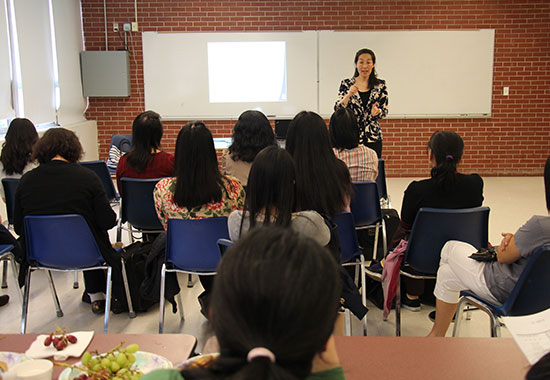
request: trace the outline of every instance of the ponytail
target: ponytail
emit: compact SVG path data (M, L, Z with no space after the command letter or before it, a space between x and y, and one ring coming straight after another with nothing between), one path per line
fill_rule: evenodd
M462 157L464 147L464 143L462 139L457 133L450 131L437 131L431 136L427 148L431 150L436 162L436 166L431 171L431 176L440 187L445 191L449 191L455 186L457 178L457 166Z

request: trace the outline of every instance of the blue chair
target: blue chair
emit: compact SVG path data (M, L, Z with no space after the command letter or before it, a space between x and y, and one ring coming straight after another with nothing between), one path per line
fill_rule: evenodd
M102 183L109 202L114 204L118 204L120 199L119 195L116 191L109 171L105 162L100 160L96 160L94 161L90 161L80 162L80 165L89 169L93 171L98 176Z
M131 147L132 138L132 134L113 134L111 138L109 149L109 153L114 146L119 150L121 155L129 151ZM118 164L118 161L112 162L112 164L109 160L109 164L107 166L109 173L116 173L116 164ZM111 155L109 155L109 159Z
M7 220L5 223L5 225L8 230L13 229L13 219L14 207L15 193L19 182L19 178L2 178L2 184L4 191L6 207ZM3 262L2 279L1 288L8 288L7 281L7 263L8 263L5 259Z
M354 193L350 206L355 222L356 230L369 229L375 228L375 235L372 260L376 259L378 246L378 241L381 229L382 234L384 254L387 252L386 233L386 226L382 214L380 204L380 199L376 182L369 181L367 182L353 182Z
M153 191L156 185L162 178L145 179L127 178L125 177L120 179L121 185L121 201L119 223L117 230L117 241L121 241L121 232L124 228L129 231L131 242L134 242L133 232L146 232L152 233L165 231L158 218L154 204ZM122 225L128 221L129 226L125 228Z
M334 216L333 222L337 225L338 236L341 250L341 262L343 266L355 266L355 283L358 284L358 274L361 273L361 292L363 305L366 306L365 270L364 272L365 264L364 257L358 243L353 216L350 212L341 212ZM367 314L364 315L363 322L363 334L367 336ZM350 335L351 331L350 323L346 323L346 328L350 330L346 332L346 335ZM346 309L346 318L349 318L349 311Z
M165 286L166 272L179 272L204 276L210 276L215 275L221 256L217 243L218 239L229 239L227 223L227 217L210 218L189 220L179 219L169 219L167 226L165 261L162 266L161 273L159 314L159 333L163 333L164 324ZM184 320L183 306L180 300L180 311L181 319Z
M21 290L18 286L17 269L16 270L15 259L13 253L11 252L14 246L10 244L0 245L0 259L4 264L4 268L8 269L7 268L8 260L11 264L14 282L19 291L17 292L21 301L22 301L22 297ZM3 278L3 282L7 280L6 277L7 273L4 271ZM4 288L3 284L1 288ZM7 283L5 287L7 288Z
M454 240L466 242L477 248L488 248L488 231L489 207L477 207L475 208L456 209L420 208L415 218L401 266L401 275L415 279L435 279L439 265L441 250L447 241ZM397 284L396 302L396 336L401 336L400 297L400 277ZM410 273L406 271L406 265L413 269L418 273Z
M223 238L221 238L217 240L217 244L220 252L220 255L223 256L223 255L234 243L232 240Z
M495 305L481 298L471 291L467 290L460 292L461 298L458 305L453 332L453 337L458 336L459 331L462 321L462 316L465 306L472 305L477 307L489 315L490 321L491 337L500 337L500 330L501 324L497 318L504 316L520 316L533 314L550 308L550 281L547 274L550 273L550 244L537 249L529 259L510 295L503 305Z
M388 193L387 192L387 185L385 171L385 160L379 157L378 162L378 175L376 181L378 191L381 203L381 205L385 205L381 208L391 208L391 205Z
M106 296L106 301L104 321L104 333L108 333L108 326L111 297L111 267L106 264L93 235L86 221L81 215L69 214L65 215L37 216L26 216L24 220L25 238L27 257L29 263L23 299L21 326L21 334L25 333L27 320L31 278L32 272L36 270L47 270L50 286L58 317L63 316L53 281L51 271L82 271L98 269L107 271Z

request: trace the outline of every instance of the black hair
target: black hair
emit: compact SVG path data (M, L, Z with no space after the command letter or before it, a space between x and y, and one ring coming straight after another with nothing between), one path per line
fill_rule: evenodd
M450 131L435 131L432 135L428 143L428 149L432 151L436 164L431 171L431 177L435 179L436 183L446 191L448 191L455 185L457 176L457 166L462 157L464 148L464 143L461 137L457 133Z
M254 110L249 110L242 113L239 118L233 129L232 142L228 149L232 159L248 162L252 162L259 151L267 146L276 144L275 135L268 119L262 112Z
M525 380L547 380L550 376L550 351L548 353L541 357L529 370L526 375Z
M359 130L357 124L357 120L352 110L349 108L340 107L332 115L329 122L329 129L332 146L338 150L349 149L353 149L357 147L359 143Z
M218 268L211 299L211 323L220 346L220 356L215 360L213 368L201 370L182 370L184 379L240 379L245 380L306 379L311 373L314 355L322 352L333 330L339 304L341 285L336 262L328 251L311 239L289 229L275 226L257 228L244 236L225 253ZM248 362L247 355L250 350L257 347L268 348L275 355L275 363L264 357L257 357Z
M549 156L546 161L544 171L545 195L547 209L550 213L550 156Z
M345 208L347 200L351 197L352 187L350 175L346 165L336 157L331 147L329 136L325 122L319 115L313 112L303 111L295 116L289 126L286 142L286 149L293 157L296 169L296 183L297 207L301 210L313 210L330 218Z
M33 160L31 160L33 145L38 141L39 137L35 127L31 121L25 118L16 118L11 121L7 131L0 155L0 161L3 165L4 171L7 175L22 174L27 164Z
M64 128L58 127L48 129L33 147L32 159L37 161L41 164L51 161L57 154L71 163L75 163L79 161L83 154L83 148L78 138L74 132Z
M203 205L212 202L218 202L222 199L223 177L219 170L212 134L205 124L199 121L194 121L187 124L179 131L176 142L174 172L176 179L174 195L174 202L179 206L189 209Z
M374 65L376 62L376 57L374 52L370 49L366 48L363 48L358 51L357 52L354 59L354 64L357 64L357 62L359 58L362 54L369 54L371 57ZM378 78L375 68L374 66L369 77L368 82L368 87L371 89L378 84L379 84L380 80ZM354 78L358 76L359 76L359 74L357 68L355 68L354 74L353 76Z
M290 154L276 145L272 145L265 148L257 155L253 162L248 179L245 204L243 214L249 217L250 225L250 229L254 228L256 224L258 216L263 213L264 217L264 224L274 224L284 226L289 226L291 221L292 213L295 209L295 182L296 178L295 171L294 162ZM241 232L243 222L245 218L243 217L241 223ZM271 214L275 211L275 215Z
M143 172L150 163L153 156L153 151L160 148L160 144L163 133L163 128L159 113L152 111L146 111L136 116L133 122L132 129L132 136L131 149L126 155L126 161L130 167L139 172Z

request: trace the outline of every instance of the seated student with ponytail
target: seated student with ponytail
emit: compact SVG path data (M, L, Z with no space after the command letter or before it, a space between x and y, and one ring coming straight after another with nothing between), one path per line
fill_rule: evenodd
M320 246L315 241L287 228L271 226L256 228L245 235L225 253L218 268L211 301L211 323L220 348L219 353L188 360L182 370L170 369L157 370L143 376L143 380L239 379L245 380L288 379L310 379L341 380L345 379L343 370L339 363L332 335L339 305L341 285L337 264L328 251Z
M483 201L483 179L477 174L465 174L459 173L457 168L462 158L464 147L463 139L457 133L450 131L436 131L431 137L428 143L427 155L431 169L431 178L410 183L405 191L401 211L401 222L399 227L392 239L391 249L395 248L401 239L407 240L419 209L424 207L458 209L463 208L480 207ZM402 292L402 306L413 311L421 310L419 296L424 293L424 281L411 279L405 276L403 283L406 291Z

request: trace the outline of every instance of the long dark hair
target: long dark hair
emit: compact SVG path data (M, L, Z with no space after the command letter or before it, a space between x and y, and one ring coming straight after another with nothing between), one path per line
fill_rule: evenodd
M313 357L322 351L333 330L339 304L341 285L336 262L328 251L309 238L302 236L290 229L272 226L257 228L244 236L225 253L218 268L211 299L212 325L220 347L220 356L215 360L213 368L200 370L182 370L184 379L238 379L247 380L304 379L311 374ZM255 347L265 347L275 355L275 363L262 356L247 361L247 353Z
M153 156L153 151L160 148L160 144L163 133L163 128L159 114L153 111L146 111L136 116L133 122L132 129L132 142L130 151L126 155L126 161L130 167L134 169L138 172L143 172L149 164Z
M7 175L21 174L28 163L32 161L31 157L33 146L38 140L38 134L34 125L31 121L25 118L16 118L11 121L5 137L5 141L2 146L2 151L0 154L0 161L3 165L4 171Z
M450 190L455 185L457 176L457 166L462 157L464 148L464 143L461 137L457 133L450 131L436 131L431 137L428 143L428 148L432 151L437 165L431 169L431 177L435 179L436 183L446 191Z
M194 121L185 125L178 133L175 150L175 159L174 170L176 181L174 195L174 202L179 206L189 209L203 205L212 202L218 202L222 199L223 177L219 170L212 134L205 124L199 121Z
M546 161L544 171L545 195L547 209L550 213L550 156L549 156Z
M353 149L357 147L359 143L359 131L356 117L351 109L352 108L343 107L336 110L332 115L329 122L329 130L332 146L338 150L349 149Z
M365 54L369 54L371 57L374 65L376 62L376 58L375 53L371 50L367 48L363 48L358 51L357 52L354 59L354 65L355 63L356 65L360 55ZM369 89L371 89L375 86L380 83L380 79L379 81L375 68L374 66L369 77L368 81L368 85ZM358 76L359 76L359 74L357 68L355 68L354 74L353 76L354 78Z
M351 196L352 190L350 175L345 163L336 158L332 150L326 125L323 119L315 112L302 111L296 115L289 125L286 142L286 149L293 157L296 169L296 181L297 207L302 210L313 210L331 218L345 208L347 199Z
M267 117L261 112L254 110L249 110L242 113L239 118L233 129L232 142L228 149L232 159L248 162L252 162L258 153L260 151L267 146L276 144L275 135Z
M256 157L251 168L248 180L245 205L243 214L249 217L250 225L250 229L254 228L256 224L256 219L260 213L264 214L264 224L268 224L272 223L286 227L290 225L292 214L295 208L295 180L296 180L294 163L290 154L276 145L265 147ZM276 215L271 215L274 210Z

